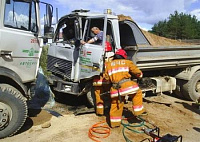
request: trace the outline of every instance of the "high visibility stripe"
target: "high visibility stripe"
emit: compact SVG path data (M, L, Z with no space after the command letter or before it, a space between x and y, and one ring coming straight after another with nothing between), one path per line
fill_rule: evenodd
M93 85L98 85L105 84L109 84L110 82L104 79L94 79L93 81Z
M143 108L143 105L139 105L141 106L133 106L134 111L139 111L143 110L144 106Z
M97 108L103 108L105 107L101 104L99 104L98 103Z
M116 73L124 72L128 72L129 70L129 68L127 67L119 67L114 69L108 70L108 72L109 76Z
M135 86L127 87L129 88L119 89L119 94L122 95L132 94L136 93L136 92L139 88L139 86L137 85L133 85ZM112 91L110 92L111 98L119 96L118 95L118 91Z
M110 121L113 122L121 122L121 117L120 116L116 117L112 117L114 116L110 117Z

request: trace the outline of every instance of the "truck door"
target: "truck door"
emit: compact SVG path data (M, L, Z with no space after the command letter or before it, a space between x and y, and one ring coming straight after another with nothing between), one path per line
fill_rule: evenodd
M99 42L95 42L91 44L87 43L83 45L81 45L80 49L79 60L80 70L80 74L79 79L89 78L96 75L99 75L103 70L104 62L103 64L104 54L104 50L106 38L107 21L107 17L105 16L101 16L97 17L87 18L85 25L83 36L83 40L86 42L90 39L94 37L95 35L91 32L91 28L94 27L98 27L102 32L103 30L103 40Z
M36 38L35 34L37 34L39 29L37 23L38 23L36 9L36 5L35 1L20 1L10 0L3 4L5 5L0 5L4 8L1 9L2 14L0 18L1 18L1 25L0 32L1 36L0 53L1 53L0 57L0 63L2 67L8 68L15 71L18 75L22 77L22 81L24 82L28 82L29 81L34 80L37 72L37 67L39 64L39 57L41 52L41 48L40 48L38 39Z

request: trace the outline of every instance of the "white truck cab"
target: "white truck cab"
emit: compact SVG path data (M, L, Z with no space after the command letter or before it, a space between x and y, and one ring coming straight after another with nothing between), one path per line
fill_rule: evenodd
M60 18L55 31L55 35L51 44L48 50L48 62L47 66L49 71L51 71L52 75L52 81L55 90L61 92L74 95L78 95L87 94L87 92L91 86L92 80L95 75L100 75L103 71L105 59L105 42L107 41L111 43L113 53L118 49L127 46L131 47L135 52L129 52L131 58L136 53L137 49L137 44L141 44L144 46L149 46L150 44L146 38L135 23L130 21L119 22L118 16L114 15L111 13L92 13L86 10L76 10L71 13ZM95 36L91 31L91 27L98 27L103 33L103 37L101 43L97 42L90 44L88 43L84 44L80 44L80 40L87 41Z
M0 139L15 134L23 125L26 119L28 110L27 105L27 100L31 99L30 89L36 79L38 69L39 65L39 61L42 49L41 45L42 43L41 33L40 14L40 9L39 0L1 0L0 3ZM52 18L52 6L46 3L42 3L47 6L47 14L48 20ZM51 19L47 22L51 23ZM51 25L49 24L45 26L47 27Z

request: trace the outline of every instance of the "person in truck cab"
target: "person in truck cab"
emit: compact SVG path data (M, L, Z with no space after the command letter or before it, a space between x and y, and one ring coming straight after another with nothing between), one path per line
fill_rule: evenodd
M106 80L111 82L112 85L110 91L111 100L110 117L110 124L112 128L120 126L121 122L123 109L125 98L127 96L132 96L132 100L133 106L132 105L133 111L133 115L137 116L146 114L143 104L142 96L142 92L137 83L131 80L131 74L134 74L138 79L142 79L143 75L142 71L135 65L134 65L132 61L125 59L127 58L127 54L126 53L123 49L118 49L120 50L117 50L112 61L108 63L105 69L105 76L104 76Z
M81 43L81 44L90 43L90 44L93 43L102 44L103 36L103 31L102 31L97 27L92 27L91 30L92 33L96 35L95 36L86 42L82 40Z
M104 74L100 74L99 76L95 76L93 80L93 83L95 96L96 104L95 102L96 110L96 115L100 116L104 115L104 109L105 105L104 103L104 99L108 99L108 100L110 104L110 97L107 97L104 95L101 96L100 94L104 93L109 91L111 86L110 82L104 79ZM114 55L114 53L112 51L112 47L110 43L106 41L105 46L105 69L107 64L107 63L111 61Z

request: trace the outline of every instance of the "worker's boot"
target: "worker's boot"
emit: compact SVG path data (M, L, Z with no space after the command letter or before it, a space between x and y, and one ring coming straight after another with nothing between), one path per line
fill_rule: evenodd
M139 111L140 112L134 111L134 116L146 116L148 114L145 110L144 108L143 110Z
M98 103L96 107L96 115L99 116L103 116L104 114L104 105L102 103Z

